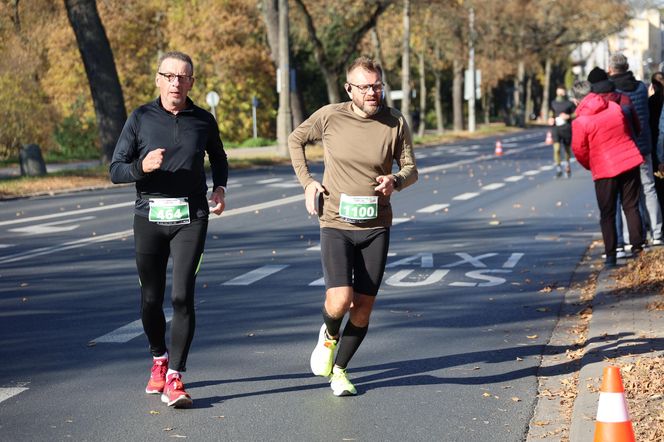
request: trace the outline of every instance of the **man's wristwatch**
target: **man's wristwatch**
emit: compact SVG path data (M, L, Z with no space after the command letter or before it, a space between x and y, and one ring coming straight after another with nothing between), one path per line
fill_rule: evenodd
M400 189L402 183L401 182L401 178L397 175L393 175L394 179L394 188L398 190Z

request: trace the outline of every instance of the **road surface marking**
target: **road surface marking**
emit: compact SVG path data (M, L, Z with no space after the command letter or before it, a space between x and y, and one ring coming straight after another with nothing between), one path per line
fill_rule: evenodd
M478 196L479 194L480 193L472 192L468 192L456 196L451 199L456 200L460 200L462 201L469 200Z
M9 229L10 232L26 234L27 235L35 235L48 234L71 231L74 230L80 226L80 224L67 225L63 226L61 224L66 224L95 219L97 218L94 216L88 216L84 217L58 221L54 221L47 223L33 225Z
M143 334L144 333L142 321L139 319L121 327L111 332L92 340L95 343L125 343ZM164 308L164 313L167 323L171 321L173 312L171 308Z
M249 285L264 278L280 271L290 266L288 265L266 265L248 272L222 284L223 285L229 285L244 286Z
M92 244L126 238L133 235L133 229L127 230L68 242L54 246L45 247L0 258L0 264L4 264L14 262L21 261L39 256L56 253L66 250L83 247ZM221 216L211 216L210 222L227 217L253 212L273 207L280 206L303 200L305 195L299 194L297 195L263 203L256 204L236 209L232 209L224 212Z
M266 179L255 182L258 184L268 184L275 183L283 181L283 178L273 178L269 179Z
M524 176L520 175L518 176L511 176L504 179L504 181L509 182L516 182L521 180L524 179Z
M44 220L88 213L93 213L123 207L134 206L135 202L131 201L132 202L126 202L109 205L101 205L96 207L85 209L67 211L46 215L9 220L0 222L0 226L26 223Z
M418 213L433 213L446 208L449 207L449 204L435 204L423 208L416 211Z
M2 387L4 388L0 388L0 403L10 398L19 394L24 391L28 390L28 388L22 387L12 387L6 388Z
M505 186L505 183L494 183L482 187L482 190L491 191L491 190L495 190L501 188Z

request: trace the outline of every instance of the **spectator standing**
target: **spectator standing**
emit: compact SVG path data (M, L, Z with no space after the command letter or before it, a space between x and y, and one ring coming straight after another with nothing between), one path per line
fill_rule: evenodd
M628 124L619 105L592 92L589 81L581 81L574 85L574 97L578 104L576 111L576 118L573 122L572 148L578 163L591 172L600 214L600 225L604 242L607 266L616 266L616 246L617 236L615 219L617 203L617 193L621 192L633 252L636 256L642 251L643 243L641 232L641 219L638 207L640 180L639 166L644 160L631 136Z
M614 53L610 58L608 71L609 77L616 87L616 91L623 93L629 96L636 109L641 127L641 132L636 139L636 144L644 159L640 167L641 183L641 199L645 206L643 210L645 214L644 219L648 221L647 226L652 238L652 245L662 245L662 215L655 188L651 156L652 148L647 88L643 82L636 80L632 72L628 70L629 66L626 57L620 53Z

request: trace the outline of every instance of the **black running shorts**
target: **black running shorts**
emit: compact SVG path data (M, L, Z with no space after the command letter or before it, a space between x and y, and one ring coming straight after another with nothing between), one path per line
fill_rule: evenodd
M326 289L337 287L352 286L355 292L371 296L375 296L378 292L384 273L389 245L390 230L386 228L382 228L359 230L345 230L325 227L321 229L321 257L325 281Z

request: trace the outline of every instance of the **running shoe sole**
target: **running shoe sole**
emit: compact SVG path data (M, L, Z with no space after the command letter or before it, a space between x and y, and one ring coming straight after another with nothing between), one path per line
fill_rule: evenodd
M162 402L166 403L168 407L181 408L190 408L193 404L193 400L189 397L183 395L179 397L172 401L169 401L168 395L162 394L161 398Z

